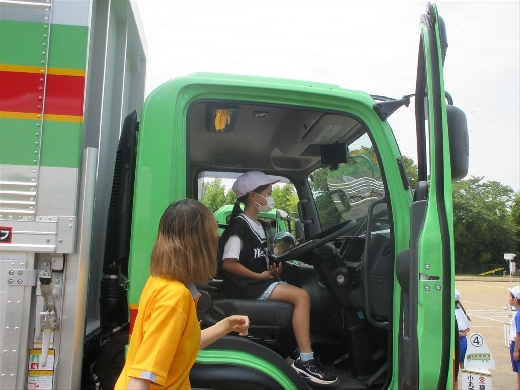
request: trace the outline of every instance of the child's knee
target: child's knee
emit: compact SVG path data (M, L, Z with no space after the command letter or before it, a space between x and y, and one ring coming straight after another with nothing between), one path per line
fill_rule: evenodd
M307 291L303 289L299 289L298 294L299 301L300 300L304 302L309 303L310 303L310 296Z

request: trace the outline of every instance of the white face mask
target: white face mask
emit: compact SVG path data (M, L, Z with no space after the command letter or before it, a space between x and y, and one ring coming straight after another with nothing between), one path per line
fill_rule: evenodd
M258 211L261 212L268 212L274 209L274 199L270 196L265 197L257 193L255 193L265 199L267 204L265 205L261 205L255 201L255 207L256 205Z

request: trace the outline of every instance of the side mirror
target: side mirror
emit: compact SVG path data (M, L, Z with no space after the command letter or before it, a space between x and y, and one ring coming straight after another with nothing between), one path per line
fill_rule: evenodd
M332 199L339 213L343 214L351 210L352 207L348 199L343 190L331 190L330 193Z
M461 109L452 105L447 105L446 108L447 113L448 131L450 154L452 180L455 181L463 179L467 175L469 167L469 134L466 115Z
M295 230L294 235L297 241L299 242L304 239L304 228L303 224L300 219L296 219L295 222Z

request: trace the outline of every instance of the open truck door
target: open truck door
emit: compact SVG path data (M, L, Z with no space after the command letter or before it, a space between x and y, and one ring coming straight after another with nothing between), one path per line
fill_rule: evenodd
M451 99L444 89L443 80L443 65L447 47L446 31L442 18L438 15L436 6L428 4L426 14L421 16L420 26L421 30L415 98L418 164L418 182L410 212L410 248L399 253L396 266L397 279L401 288L400 299L400 315L395 317L394 337L398 342L397 356L398 364L394 366L394 376L399 382L399 388L406 389L432 388L443 389L452 387L454 378L454 322L453 318L454 260L452 181L463 178L467 174L469 155L467 123L464 113L452 105Z

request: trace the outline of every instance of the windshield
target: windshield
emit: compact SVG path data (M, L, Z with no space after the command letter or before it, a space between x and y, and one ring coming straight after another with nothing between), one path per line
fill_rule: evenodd
M337 225L345 221L356 220L357 224L347 234L352 235L363 235L366 231L366 223L369 205L373 202L386 196L377 157L368 135L364 134L349 146L349 162L338 164L337 169L332 169L328 166L321 167L311 173L308 178L316 205L322 231Z

